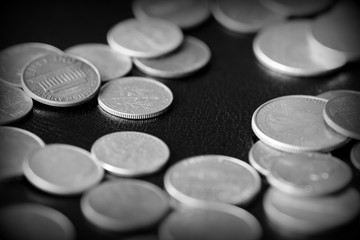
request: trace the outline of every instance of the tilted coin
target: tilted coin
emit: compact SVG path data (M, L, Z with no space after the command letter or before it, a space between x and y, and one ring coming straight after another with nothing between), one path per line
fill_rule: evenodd
M104 171L86 150L75 146L64 144L51 144L32 152L25 160L23 166L24 174L28 181L40 190L57 195L69 195L78 194L98 184L102 179Z
M48 54L32 61L24 68L23 77L23 88L26 93L35 100L47 105L61 107L67 107L79 105L93 98L97 93L101 82L99 72L91 63L84 59L64 54L60 55Z
M167 78L175 78L187 76L197 71L205 66L210 60L211 54L210 50L206 44L200 40L193 37L187 37L181 47L180 47L175 51L162 57L149 59L135 58L134 63L141 71L151 76Z
M61 50L51 45L42 43L22 43L20 44L14 45L2 50L0 53L0 81L2 81L13 86L22 87L21 81L23 68L32 60L50 53L55 54L62 54Z
M359 91L350 90L346 89L338 89L334 90L331 90L323 92L316 96L324 99L329 100L333 98L338 96L342 96L354 93L359 93Z
M274 148L282 151L291 152L320 151L326 152L337 148L348 142L348 138L344 137L333 130L325 124L322 114L324 108L327 100L311 96L303 95L290 95L286 96L280 97L268 101L257 108L252 117L252 128L255 134L260 140Z
M169 109L173 100L173 95L170 89L162 83L152 79L141 77L125 77L123 78L117 79L107 83L102 87L98 96L98 102L101 108L110 114L124 118L133 119L145 119L159 116Z
M356 168L360 170L360 144L359 142L353 146L350 154L350 159L352 163Z
M157 171L168 161L170 154L168 146L160 139L149 134L138 132L125 131L123 132L114 132L101 137L91 146L91 153L104 169L115 175L122 176L136 176L150 174Z

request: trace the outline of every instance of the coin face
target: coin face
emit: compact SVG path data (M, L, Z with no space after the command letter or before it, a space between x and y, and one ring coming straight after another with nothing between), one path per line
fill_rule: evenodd
M179 47L183 40L183 34L180 28L176 25L166 20L160 19L149 19L145 21L140 21L136 19L128 19L117 24L110 29L107 35L108 44L113 48L123 54L133 57L151 58L161 56L174 50Z
M320 151L326 152L338 148L347 142L348 138L344 137L333 130L325 124L322 114L324 108L327 101L321 98L304 95L290 95L273 99L268 101L257 108L252 117L252 128L257 137L262 141L272 147L282 151L291 152Z
M56 55L50 54L31 61L25 68L23 74L23 87L25 92L35 100L47 105L61 107L68 107L81 104L89 100L95 96L100 86L100 76L97 69L89 62L87 60L68 55Z
M42 43L21 43L23 44L14 45L9 47L5 49L0 52L0 81L4 82L13 86L22 87L21 81L23 68L31 61L39 57L43 56L47 54L61 54L62 52L61 50L51 45Z
M210 60L211 55L210 50L206 44L200 40L193 37L187 37L181 47L175 51L162 57L150 59L135 58L134 63L140 70L147 74L151 76L167 78L175 78L187 76L197 71L205 66Z
M354 93L359 93L359 91L350 90L344 89L336 89L338 90L334 90L326 91L317 95L317 97L323 98L324 99L329 100L333 98L338 96L342 96Z
M204 155L202 156L197 156L182 160L168 169L164 177L164 183L166 191L175 199L186 205L195 206L200 206L205 204L218 203L225 203L237 205L243 205L251 201L259 191L261 186L261 181L257 172L249 165L243 161L235 158L219 155Z
M31 98L20 89L15 87L9 86L11 85L0 84L0 125L11 123L21 119L31 112L33 106L33 102Z
M155 117L165 112L170 106L173 100L173 95L170 89L160 82L148 78L138 77L126 77L115 80L113 80L107 83L101 88L98 98L98 102L101 108L113 115L130 119L143 119Z
M360 170L360 143L356 143L358 144L355 144L352 148L350 155L350 159L352 163L356 168Z
M260 0L264 5L273 11L290 16L307 16L312 15L321 11L325 9L330 6L333 2L332 0L320 0L316 1L308 0L297 1L281 0Z

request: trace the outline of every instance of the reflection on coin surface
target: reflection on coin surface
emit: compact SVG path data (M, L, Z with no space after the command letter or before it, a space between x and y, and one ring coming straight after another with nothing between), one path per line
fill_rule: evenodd
M46 144L39 137L29 131L14 127L8 127L2 126L0 129L0 151L1 155L0 162L0 181L7 178L22 176L23 174L23 162L25 158L33 151L44 146Z
M167 78L172 78L183 77L195 72L205 66L210 60L211 55L210 50L206 44L200 40L193 37L187 37L184 41L183 45L178 49L174 52L158 58L148 59L135 58L134 63L140 70L147 74L151 76Z
M290 16L306 16L314 14L319 12L325 9L330 6L333 2L333 0L315 0L317 1L309 0L304 0L298 1L290 0L261 0L262 3L267 7L272 10L272 11L281 13Z
M55 47L48 44L40 43L24 43L11 46L5 49L0 52L0 80L13 86L22 87L21 81L23 68L32 60L50 53L55 54L61 54L62 52L61 50Z
M165 19L172 22L180 27L180 28L187 29L194 27L200 24L206 20L210 15L209 7L207 0L180 0L182 1L174 0L135 0L132 7L134 15L141 20L146 20L150 18L160 18Z
M360 170L360 144L359 142L353 146L350 154L350 159L352 163L356 168Z
M110 114L124 118L133 119L145 119L155 117L162 114L170 107L173 100L173 95L170 89L165 85L155 80L141 77L127 77L109 81L101 89L98 98L98 102L101 108Z
M57 55L49 54L34 60L25 67L23 75L23 88L26 93L35 100L47 105L62 107L68 107L81 104L89 100L95 96L100 86L100 76L97 69L89 62L87 60L68 55Z
M94 186L100 182L104 173L103 169L93 160L89 152L75 146L63 144L50 144L34 152L25 159L23 167L24 173L29 182L43 191L55 194L62 195L78 194Z
M304 95L290 95L273 99L268 101L257 108L252 117L252 128L257 137L262 141L272 147L282 151L293 152L318 151L330 151L339 147L346 143L348 139L333 130L325 124L322 114L324 108L327 101L321 98Z
M241 160L227 156L217 155L203 155L188 158L181 161L170 167L167 171L164 177L164 182L165 188L170 195L178 201L187 205L196 206L212 203L225 203L239 205L243 205L250 202L260 190L261 184L260 176L250 165Z
M106 170L113 174L121 176L136 176L150 174L155 172L158 170L168 161L170 153L169 149L165 143L157 137L147 134L139 132L114 132L106 135L96 140L91 149L91 152L94 157L100 164Z
M125 75L130 71L132 67L132 63L131 59L127 56L120 53L111 48L107 45L103 44L95 44L82 44L71 47L65 50L65 53L70 54L81 57L88 60L90 62L96 67L100 74L101 78L103 82L117 78Z
M323 112L325 121L328 125L336 131L345 136L359 140L360 140L360 93L358 92L336 97L328 101L326 104Z
M338 96L342 96L354 93L360 93L359 91L350 90L344 89L338 89L336 90L332 90L321 93L316 96L324 99L329 100L333 98Z
M75 229L71 221L64 215L60 212L52 208L43 205L26 203L28 204L15 204L0 208L0 228L1 230L0 235L1 239L8 240L18 240L22 239L35 240L43 240L47 239L56 240L70 240L75 239Z
M252 214L241 208L230 205L221 204L214 206L205 206L193 208L188 207L178 211L172 212L164 221L160 227L159 234L160 240L197 240L201 239L212 240L236 239L249 240L256 240L261 238L262 234L262 229L257 219Z
M136 19L130 19L121 22L112 27L107 34L107 41L110 46L123 54L133 57L137 57L148 58L161 56L174 50L183 42L183 34L180 28L176 25L166 20L158 19L149 19L145 21L140 21Z
M141 229L155 225L169 210L169 204L166 194L160 188L153 184L140 180L115 180L105 182L83 195L81 202L81 209L87 220L101 229L113 231L128 231Z
M11 123L20 119L26 116L31 111L33 106L33 102L31 98L26 94L21 89L0 83L0 125Z

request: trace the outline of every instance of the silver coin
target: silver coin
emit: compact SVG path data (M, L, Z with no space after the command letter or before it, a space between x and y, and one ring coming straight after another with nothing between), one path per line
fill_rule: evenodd
M135 0L132 6L133 12L136 17L141 20L147 20L153 18L158 18L165 19L172 22L178 26L183 29L188 29L197 26L202 23L209 18L210 12L207 0L184 0L180 1L176 0Z
M292 152L322 151L325 152L335 149L347 143L349 139L337 133L325 124L322 114L324 108L327 101L321 98L304 95L290 95L273 99L268 101L257 108L252 117L252 128L256 136L265 143L281 151Z
M323 92L316 96L324 99L329 100L333 98L338 96L342 96L354 93L359 93L359 91L350 90L344 89L339 89L335 90L331 90Z
M0 151L1 155L0 162L0 180L8 179L14 177L23 176L23 167L22 169L24 159L33 151L45 146L45 142L36 135L26 130L14 127L8 127L2 126L0 129Z
M360 92L358 92L336 97L328 101L325 106L323 113L325 122L332 128L336 131L345 136L359 140L360 140Z
M102 83L106 81L125 76L132 68L132 63L131 58L116 51L109 46L104 44L92 43L88 44L84 44L76 45L64 50L65 53L70 54L81 57L88 60L90 62L96 67L100 74Z
M169 109L173 100L173 95L170 89L165 85L155 80L141 77L124 77L107 83L102 87L98 96L98 102L101 108L110 114L124 118L133 119L145 119L159 116Z
M91 147L91 153L104 169L115 175L132 177L133 176L147 175L158 171L168 160L170 155L170 151L167 145L160 139L149 134L138 132L117 132L108 134L98 139Z
M169 203L166 195L160 188L153 184L140 180L115 180L111 181L105 182L91 190L82 196L81 203L81 210L88 221L101 229L113 231L129 231L142 229L156 224L162 219L169 210Z
M350 159L352 163L356 168L360 170L360 144L359 142L353 146L350 154Z
M176 25L166 20L158 19L149 19L145 21L141 21L136 19L128 19L117 24L108 31L107 38L108 44L113 48L123 54L133 57L151 58L160 56L169 53L179 47L183 40L183 34L180 28Z
M178 201L191 206L197 206L221 203L240 205L244 205L250 202L256 196L260 189L261 185L260 175L248 164L241 160L227 156L217 155L202 155L185 159L171 166L166 172L164 178L164 185L167 192Z
M11 123L21 119L30 113L32 109L33 105L33 101L25 92L18 88L10 86L11 85L0 84L0 125Z
M21 81L23 69L30 61L44 55L52 53L55 54L61 54L62 52L61 50L55 47L48 44L40 43L23 43L14 45L2 50L0 53L0 81L4 82L13 86L22 87Z
M24 174L28 181L40 190L57 195L68 195L79 194L92 187L98 184L102 179L104 172L103 170L87 151L75 146L64 144L51 144L32 152L25 160L23 166Z
M193 37L187 37L181 47L180 47L175 51L171 53L164 56L158 58L148 59L135 58L134 63L141 71L151 76L166 78L175 78L184 77L189 75L199 70L205 66L210 60L211 54L210 50L206 44L200 40Z
M22 82L24 91L35 100L47 105L61 107L67 107L79 105L93 98L97 93L101 82L99 72L91 63L84 59L64 54L60 55L49 54L32 61L25 67L23 74L23 80Z

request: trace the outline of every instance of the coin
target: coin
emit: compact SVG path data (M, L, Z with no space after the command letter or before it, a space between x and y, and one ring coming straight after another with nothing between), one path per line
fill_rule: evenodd
M329 100L333 98L338 96L342 96L354 93L359 93L359 91L350 90L344 89L338 89L334 90L326 91L317 95L317 97L323 98L324 99Z
M154 18L158 18L165 19L172 22L178 26L183 29L187 29L195 27L202 23L209 18L210 14L208 3L206 0L184 0L180 1L176 0L138 0L134 1L132 6L133 12L137 19L146 20Z
M50 53L57 54L61 54L62 52L61 50L51 45L42 43L23 43L14 45L4 49L0 52L0 81L4 82L13 86L22 87L21 81L23 68L27 65L27 63L39 57Z
M16 121L21 119L27 115L31 112L33 106L33 102L31 98L20 89L9 85L1 84L0 82L0 125L8 124Z
M136 19L128 19L117 24L108 31L107 38L108 44L113 48L123 54L133 57L151 58L161 56L174 50L179 47L183 40L183 34L180 28L176 25L166 20L160 19L149 19L145 21L141 21Z
M102 87L98 96L98 102L100 107L110 114L124 118L133 119L145 119L159 116L169 109L173 100L173 95L170 89L165 85L155 80L141 77L125 77L123 78L117 79L107 83Z
M137 230L152 226L158 223L165 215L169 209L169 204L166 194L157 186L148 182L140 180L115 180L111 181L107 181L92 189L82 196L81 203L81 210L88 221L101 229L113 231L128 231Z
M348 142L349 139L339 134L326 125L323 119L322 112L327 101L325 99L304 95L289 95L287 96L279 97L268 101L257 108L252 117L252 128L256 136L262 141L272 147L281 151L292 152L321 151L326 152L337 148Z
M26 130L14 127L10 127L0 126L0 151L1 155L0 162L0 181L6 179L23 175L23 171L22 167L24 159L33 151L46 145L37 135Z
M353 146L350 154L350 159L352 163L356 168L360 170L360 144L359 142Z
M210 50L206 44L200 40L193 37L187 37L181 47L174 52L158 58L148 59L135 58L134 63L141 71L151 76L166 78L177 78L187 76L199 70L205 66L210 60L211 54Z
M106 81L121 77L127 74L131 70L132 66L132 62L129 56L124 55L104 44L94 43L90 43L88 44L81 44L73 46L65 50L64 49L65 53L70 54L81 57L88 60L90 62L96 67L100 74L102 83Z
M224 203L238 205L244 205L250 202L260 190L261 184L260 176L250 165L239 159L227 156L217 155L201 155L185 159L171 166L166 172L164 178L164 185L167 192L174 198L180 202L192 206L198 206L207 205L215 203Z
M60 55L49 54L41 57L30 62L25 68L23 74L23 88L26 93L35 100L47 105L61 107L68 107L78 105L88 101L96 95L100 86L100 76L98 71L91 63L84 59L64 54Z
M32 154L25 159L23 166L24 174L28 181L36 187L46 192L58 195L69 195L78 194L98 184L102 179L104 171L103 170L87 151L75 146L64 144L51 144L32 152Z
M325 106L323 113L325 122L332 128L339 133L345 136L359 140L360 140L360 92L358 92L336 97L328 101Z
M115 175L132 177L133 176L145 175L153 173L159 170L168 160L170 155L170 151L168 147L161 139L149 134L138 132L125 131L123 132L116 132L105 135L94 142L91 148L91 153L104 169Z

